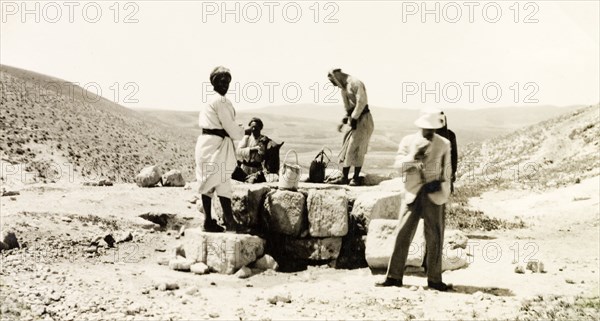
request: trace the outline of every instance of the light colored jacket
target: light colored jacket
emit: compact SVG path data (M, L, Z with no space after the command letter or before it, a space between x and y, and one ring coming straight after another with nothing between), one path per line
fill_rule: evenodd
M400 144L394 167L399 169L402 176L404 188L404 201L408 204L413 202L417 194L424 184L437 180L441 181L441 190L437 192L428 194L429 199L437 205L441 205L447 202L450 194L451 166L451 160L450 156L451 146L448 140L437 134L434 135L431 141L425 140L420 131L404 137ZM423 161L419 161L415 160L415 156L421 147L425 149L425 157Z

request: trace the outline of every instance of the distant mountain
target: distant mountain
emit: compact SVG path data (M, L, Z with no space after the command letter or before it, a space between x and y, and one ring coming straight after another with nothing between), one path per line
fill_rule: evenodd
M253 117L260 117L265 123L264 133L277 141L286 141L282 152L292 149L298 152L301 165L307 168L315 154L325 145L333 150L334 162L341 147L342 134L338 133L336 128L344 114L343 107L331 105L322 106L306 104L274 106L256 109L238 111L237 120L241 123L246 123ZM560 107L520 107L492 108L475 110L449 109L445 111L448 117L450 127L457 135L460 153L469 143L474 143L508 134L518 129L556 116L574 110L579 107ZM402 137L416 130L413 122L419 114L419 110L395 109L372 107L371 111L375 121L375 131L371 141L364 168L369 171L386 173L390 171L398 145ZM198 112L157 110L147 110L141 109L140 112L160 120L172 126L193 129L197 129Z
M28 170L40 172L43 179L59 169L66 171L71 166L76 170L76 177L104 177L119 181L131 182L138 171L146 165L157 164L164 169L181 169L187 179L192 179L194 166L193 156L196 135L194 131L169 125L136 111L128 109L60 79L21 69L0 65L0 77L2 93L0 103L0 155L4 161L16 164L24 164ZM71 164L64 164L64 160Z
M459 109L445 109L450 128L455 131L463 144L481 141L490 138L509 133L514 130L546 120L576 109L583 106L556 107L552 106L529 106L525 107L488 108L475 110ZM253 116L263 117L273 121L268 121L265 127L267 131L273 127L280 127L278 116L283 116L285 120L295 119L313 123L329 123L334 127L340 121L344 114L342 106L332 105L293 104L295 105L270 106L262 108L239 111L238 116L240 120L249 119ZM398 143L402 136L415 130L413 122L419 114L419 110L370 107L376 126L376 132ZM140 112L156 118L167 123L178 127L197 128L198 112L158 110L147 110L141 109ZM331 127L323 129L330 132Z
M486 108L473 110L448 108L444 110L448 118L449 128L456 132L459 140L464 144L483 140L505 134L517 129L545 120L584 106L559 107L547 106L528 106L526 107L514 107ZM375 121L377 131L395 141L399 141L405 134L416 130L413 121L418 117L419 111L410 109L396 109L377 107L370 107ZM258 112L276 115L285 115L291 117L307 117L334 122L339 122L343 115L343 108L338 106L292 105L290 106L274 106L257 109Z

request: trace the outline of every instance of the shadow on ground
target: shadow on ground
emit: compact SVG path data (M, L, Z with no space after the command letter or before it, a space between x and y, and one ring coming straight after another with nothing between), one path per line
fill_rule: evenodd
M481 287L465 285L454 285L450 292L454 293L473 294L477 292L481 292L495 296L514 296L514 293L509 289L493 287Z

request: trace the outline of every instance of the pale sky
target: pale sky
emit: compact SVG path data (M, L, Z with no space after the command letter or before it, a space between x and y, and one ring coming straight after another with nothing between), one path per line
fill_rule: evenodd
M3 0L1 10L0 63L31 70L82 84L127 107L184 110L197 110L211 95L207 77L214 66L223 65L231 68L233 79L231 98L238 109L278 105L314 103L339 104L339 96L329 85L326 75L329 68L338 67L362 80L366 86L370 105L394 108L414 108L434 106L444 108L473 108L506 106L594 104L600 102L600 7L598 1L516 1L480 2L474 7L473 2L399 1L284 2L188 1L75 2L29 2ZM423 8L431 11L422 18ZM223 18L223 9L231 10Z

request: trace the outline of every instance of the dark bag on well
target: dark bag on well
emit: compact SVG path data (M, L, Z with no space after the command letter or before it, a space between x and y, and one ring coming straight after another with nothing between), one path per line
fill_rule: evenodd
M330 162L330 158L326 155L325 151L326 147L325 147L316 155L315 159L311 163L309 170L309 177L307 182L318 183L323 183L325 179L325 170ZM331 150L329 150L331 155ZM327 158L327 161L324 160Z

